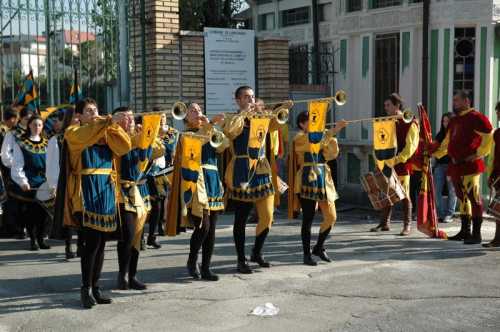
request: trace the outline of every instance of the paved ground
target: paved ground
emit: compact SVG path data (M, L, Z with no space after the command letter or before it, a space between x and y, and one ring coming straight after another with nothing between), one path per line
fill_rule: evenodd
M26 250L27 241L0 240L0 331L82 331L86 330L155 331L443 331L500 331L500 252L476 246L465 246L459 243L427 239L415 232L408 238L397 237L401 225L396 224L392 233L372 234L365 231L375 222L366 212L342 212L328 247L336 262L308 268L302 264L298 221L278 220L265 246L266 256L276 265L268 270L262 269L250 276L235 275L230 215L224 217L218 230L214 262L215 271L222 275L218 283L192 282L186 275L185 268L188 246L188 235L161 240L164 248L142 252L140 277L151 286L144 292L111 290L115 303L85 311L79 307L79 261L64 262L62 243L53 242L55 249L33 253ZM109 290L114 286L117 270L116 249L114 242L107 245L102 285ZM252 308L270 301L280 308L280 313L271 319L247 315ZM484 238L492 238L493 224L485 223ZM456 223L445 226L452 234L459 228ZM253 227L248 227L248 234L253 234Z

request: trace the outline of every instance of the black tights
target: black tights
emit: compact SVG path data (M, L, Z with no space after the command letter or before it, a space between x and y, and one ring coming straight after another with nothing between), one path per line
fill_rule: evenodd
M301 205L303 218L302 224L301 231L302 242L304 255L310 255L311 251L311 229L313 221L316 211L316 206L317 202L313 200L308 199L300 198ZM319 234L317 243L316 245L318 249L322 249L327 236L330 234L331 227Z
M23 219L27 226L28 233L32 242L36 240L39 242L47 235L48 229L49 224L47 220L47 214L43 208L39 204L35 202L23 202Z
M190 242L190 247L189 262L196 262L200 248L202 248L202 269L208 269L210 265L212 255L214 247L217 218L218 212L212 211L208 215L208 211L204 210L202 218L197 217L190 214L190 219L195 227L194 231L192 234Z
M252 202L234 201L235 213L234 221L233 234L237 255L238 262L245 262L245 232L247 220L250 213L254 205Z
M126 211L122 207L121 212L122 226L122 240L118 242L117 246L119 266L119 273L123 276L128 273L129 279L135 277L137 272L137 268L139 256L139 251L135 248L134 248L132 243L135 231L136 225L136 214L132 212Z
M154 237L155 235L156 228L159 226L163 212L164 206L163 202L164 203L162 198L158 198L157 200L151 201L152 207L152 209L149 218L149 237Z
M98 287L98 283L102 270L104 259L105 239L106 233L89 228L83 227L81 234L84 242L82 255L81 258L82 284L83 287Z

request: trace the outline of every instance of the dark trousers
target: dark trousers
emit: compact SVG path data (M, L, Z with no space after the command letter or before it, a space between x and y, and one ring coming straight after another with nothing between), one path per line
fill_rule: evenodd
M119 271L120 275L124 276L128 273L130 279L136 276L139 256L139 251L135 248L134 248L132 243L135 231L136 225L136 214L132 212L126 211L121 207L122 236L122 240L118 241L117 247L119 266Z
M234 201L235 215L234 220L233 235L237 254L237 258L239 262L243 262L246 260L245 255L245 232L247 220L250 213L254 205L252 202Z
M149 218L149 237L154 237L157 227L159 227L163 213L164 207L164 202L163 198L158 198L157 200L151 201L152 207L152 209Z
M190 214L190 219L195 227L194 231L192 234L190 242L190 247L189 262L196 262L200 248L202 248L202 269L206 270L209 268L214 247L215 239L215 234L218 212L212 211L208 215L208 211L204 211L202 218L197 217Z
M40 242L48 233L49 223L47 219L47 214L43 208L39 204L35 202L22 202L22 210L21 219L26 226L28 231L29 236L32 242L36 240Z
M81 259L82 285L84 287L98 287L98 283L101 273L103 265L106 233L95 230L90 228L84 227L81 232L84 244Z
M316 201L302 198L300 198L300 202L302 210L302 218L301 235L304 255L310 254L311 249L311 229L316 210Z

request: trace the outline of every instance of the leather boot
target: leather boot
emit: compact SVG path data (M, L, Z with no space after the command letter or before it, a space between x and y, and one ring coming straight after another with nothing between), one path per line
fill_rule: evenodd
M472 236L469 237L464 240L464 244L481 244L482 240L481 233L482 217L474 217L472 223L472 228L473 226L472 232Z
M91 293L90 287L86 287L82 286L81 289L81 303L83 307L89 309L93 307L96 303L96 301Z
M402 231L400 233L401 236L407 236L410 234L411 230L411 223L412 217L411 219L412 211L412 207L411 202L407 199L405 199L403 203L403 223L404 223Z
M97 304L111 304L112 302L113 301L109 298L104 296L103 295L99 287L92 287L92 294Z
M312 254L318 257L322 260L326 262L330 262L332 261L328 256L324 247L324 243L330 232L331 231L331 227L330 227L324 231L319 233L317 242L313 249Z
M209 281L217 281L219 280L219 276L211 271L209 267L202 267L201 272L201 279Z
M129 261L130 259L126 251L127 249L124 243L122 242L118 242L117 247L118 255L119 271L117 281L117 289L122 290L127 290L129 289L127 276L129 268Z
M392 207L387 207L381 210L381 219L379 225L370 229L371 232L386 231L390 231L390 222L392 211Z
M256 238L254 247L252 251L252 255L250 261L253 262L257 263L260 267L268 268L272 265L270 263L264 260L264 258L261 253L265 240L269 232L269 228L267 228L259 234Z
M500 247L500 222L496 222L495 236L494 237L489 243L483 244L483 247L490 248L496 247Z
M129 272L129 284L128 282L129 289L140 290L144 290L148 287L142 282L136 278L137 269L139 256L139 252L134 248L132 248L132 251L130 259Z
M237 266L237 271L242 274L252 274L253 272L253 271L247 263L246 261L238 261Z
M461 228L459 232L455 235L447 238L449 239L447 240L456 241L462 241L471 236L471 223L470 216L466 215L461 215Z
M69 241L65 244L65 256L67 260L75 258L75 253L72 251L71 244Z
M147 241L147 245L153 247L154 249L158 249L162 247L160 243L156 240L156 236L152 235L149 235Z

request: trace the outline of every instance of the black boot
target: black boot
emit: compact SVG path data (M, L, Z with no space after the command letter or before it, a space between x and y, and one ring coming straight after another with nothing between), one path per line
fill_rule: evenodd
M265 261L261 253L265 240L269 232L269 228L267 228L259 234L255 239L255 243L250 260L252 262L256 263L261 267L268 268L272 265L269 262Z
M75 254L72 250L71 245L72 244L68 241L65 246L65 256L67 260L75 258Z
M201 279L209 281L217 281L219 280L219 276L211 271L209 267L202 267L201 272Z
M144 290L148 287L145 284L136 278L137 269L139 256L139 252L134 248L132 248L132 251L130 259L129 272L129 289L140 290Z
M248 265L246 261L238 261L237 266L237 271L242 274L252 274L253 272L249 265Z
M83 307L89 309L93 307L96 303L96 301L91 293L90 288L91 287L83 287L82 285L81 290L81 303Z
M112 302L112 300L110 298L103 296L101 292L99 287L92 287L92 294L97 304L111 304Z
M120 272L118 273L117 284L117 289L122 290L127 290L129 289L128 284L129 284L128 282L126 273Z
M456 241L462 241L471 236L471 225L470 216L466 215L461 215L461 228L459 232L455 235L447 238L449 239L447 240Z
M37 240L39 248L45 250L49 249L52 247L46 243L45 239L41 238L38 238Z
M123 242L118 242L117 247L118 256L119 270L117 281L117 289L122 290L127 290L129 289L128 285L127 274L129 270L130 255L127 248Z
M35 240L36 239L31 238L30 241L30 250L33 251L38 251L39 249L39 248Z
M162 247L160 243L157 241L155 236L153 235L149 235L147 241L147 245L153 247L154 249L158 249Z
M311 266L317 266L317 262L312 258L311 253L307 254L305 254L303 259L303 263L306 265Z
M500 247L500 222L496 222L495 236L494 237L489 243L483 244L483 247L489 248Z
M482 240L481 233L482 217L475 217L477 218L473 218L472 226L473 228L472 232L472 236L469 237L464 240L464 244L481 244Z
M313 249L312 254L319 257L322 260L326 262L330 262L332 261L328 256L325 249L324 248L324 243L329 234L331 230L331 227L330 227L324 231L319 233L317 242Z
M198 254L196 252L196 255L192 253L190 253L187 263L187 267L188 273L193 279L197 280L201 279L201 277L199 269L197 262L197 258Z

